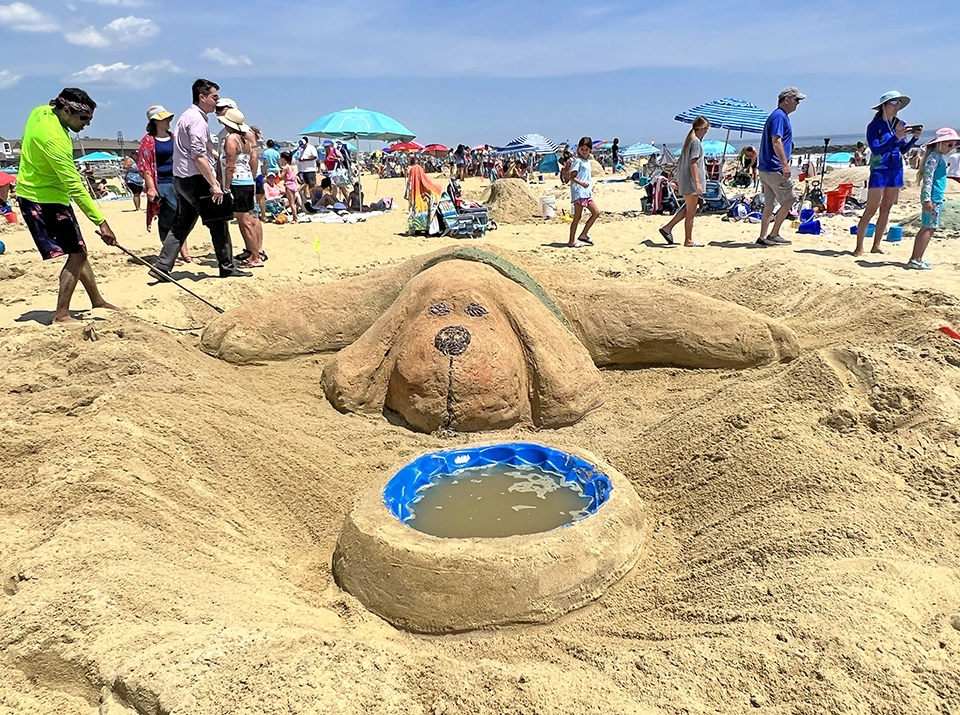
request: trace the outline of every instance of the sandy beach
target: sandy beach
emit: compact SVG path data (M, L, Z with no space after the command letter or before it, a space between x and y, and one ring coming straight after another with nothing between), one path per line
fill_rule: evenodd
M318 382L330 354L238 368L199 351L200 333L217 313L172 285L154 285L143 268L101 242L80 218L102 293L123 312L91 311L80 288L73 301L80 323L50 326L61 260L42 262L23 223L0 228L0 461L0 714L73 715L275 713L499 715L774 713L960 713L960 343L937 331L942 325L960 329L960 240L935 238L927 252L933 271L904 271L913 237L884 245L884 254L853 258L852 217L823 218L824 236L786 234L793 246L759 248L757 225L699 216L694 232L705 248L667 247L657 233L660 217L603 215L592 231L596 247L567 249L567 223L539 220L521 195L494 209L500 228L479 241L407 237L403 181L364 179L367 200L393 196L395 210L354 225L305 224L263 227L268 262L250 278L220 280L208 233L198 227L188 241L200 263L176 269L174 276L224 310L286 288L354 276L450 245L498 246L568 270L624 282L665 281L775 317L796 332L802 355L790 363L743 370L603 370L604 406L569 428L465 434L417 434L379 418L338 413ZM364 484L426 451L495 440L533 440L560 449L589 448L627 477L648 508L646 544L637 566L599 600L550 624L440 636L415 635L391 627L334 584L329 564L343 519ZM129 200L101 204L121 245L150 260L160 247ZM638 211L641 191L627 183L598 183L594 197L603 212ZM919 212L919 190L906 188L893 221ZM527 198L553 192L562 208L570 193L551 176ZM826 189L845 179L861 185L867 169L828 173ZM463 192L480 198L490 192L486 182L469 178ZM243 247L233 225L235 253Z

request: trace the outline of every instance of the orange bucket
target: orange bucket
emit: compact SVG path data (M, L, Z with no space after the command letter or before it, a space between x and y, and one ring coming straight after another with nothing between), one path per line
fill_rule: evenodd
M18 220L17 214L12 211L8 212L3 214L3 215L7 223L16 224Z
M839 213L843 211L846 195L837 190L838 191L829 191L826 195L826 209L827 213Z

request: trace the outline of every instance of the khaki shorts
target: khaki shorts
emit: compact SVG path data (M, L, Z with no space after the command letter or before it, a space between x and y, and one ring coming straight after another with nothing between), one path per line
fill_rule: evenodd
M781 173L766 172L760 171L759 176L763 191L765 206L773 206L774 202L779 203L781 207L792 207L795 201L794 188L794 183L792 179L783 177Z

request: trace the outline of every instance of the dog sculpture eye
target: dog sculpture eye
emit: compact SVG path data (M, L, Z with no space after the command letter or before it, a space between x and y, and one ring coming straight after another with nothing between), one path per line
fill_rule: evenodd
M472 317L481 317L487 315L488 313L487 309L475 302L472 302L465 307L466 314Z
M445 302L440 302L433 305L428 309L431 314L437 316L443 316L448 315L452 312L450 308Z

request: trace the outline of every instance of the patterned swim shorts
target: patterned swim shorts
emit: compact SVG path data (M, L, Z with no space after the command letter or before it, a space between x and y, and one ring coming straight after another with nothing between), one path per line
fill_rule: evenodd
M588 198L575 199L571 202L574 207L578 205L584 207L582 208L587 208L593 201L593 197L586 197Z
M942 207L942 203L933 203L931 212L923 211L922 214L922 227L935 229L939 227Z
M43 259L47 260L60 257L66 254L86 254L87 250L72 206L56 204L41 204L18 196L18 201L24 221L28 228Z

